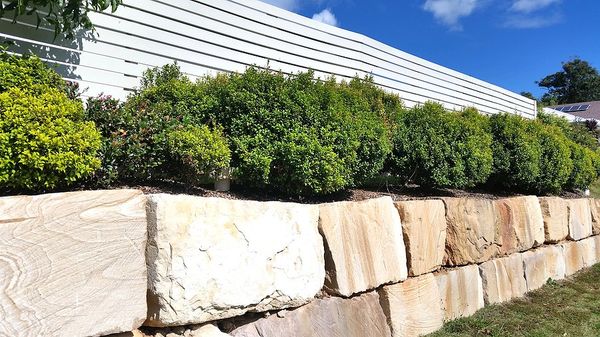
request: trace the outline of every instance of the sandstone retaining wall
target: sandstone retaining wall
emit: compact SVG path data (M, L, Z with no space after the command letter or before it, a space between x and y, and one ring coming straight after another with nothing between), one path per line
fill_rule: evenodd
M548 279L560 280L600 261L600 238L598 226L600 205L596 200L524 197L493 200L454 198L394 202L388 197L358 202L343 202L318 205L231 200L178 195L145 195L133 190L64 193L0 198L0 317L0 336L99 336L130 331L129 336L161 335L196 337L223 336L275 337L280 336L416 336L435 331L446 321L471 315L487 304L507 301L543 286ZM140 328L142 324L156 328Z

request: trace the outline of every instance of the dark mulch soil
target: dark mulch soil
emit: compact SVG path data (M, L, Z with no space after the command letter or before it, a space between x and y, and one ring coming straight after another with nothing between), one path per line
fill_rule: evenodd
M246 188L234 184L229 192L219 192L212 190L212 186L192 186L171 182L161 181L146 185L125 184L111 187L107 189L122 189L127 188L140 190L146 194L164 193L169 194L184 194L208 197L214 197L237 200L277 201L305 203L309 204L342 201L358 201L387 196L391 197L395 201L434 199L442 197L465 197L483 199L496 199L524 195L516 193L499 190L489 187L484 190L439 189L423 188L417 185L394 185L382 183L362 188L355 188L325 196L305 197L279 194L271 191ZM0 191L0 196L38 194L42 193L29 193L25 191ZM564 198L581 198L583 194L570 192L563 192L560 196ZM88 187L82 187L73 189L52 191L57 192L77 191L99 189Z

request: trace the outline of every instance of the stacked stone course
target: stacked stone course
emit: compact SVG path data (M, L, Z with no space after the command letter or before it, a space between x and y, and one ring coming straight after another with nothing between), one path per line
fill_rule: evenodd
M115 332L115 336L198 337L277 337L281 336L374 337L420 336L437 330L447 321L471 315L488 304L505 302L542 287L549 279L560 280L600 262L600 201L592 199L537 198L532 196L499 199L445 198L394 202L390 197L362 201L307 205L293 203L248 201L161 194L146 195L134 190L76 192L0 198L0 317L0 336L104 336Z

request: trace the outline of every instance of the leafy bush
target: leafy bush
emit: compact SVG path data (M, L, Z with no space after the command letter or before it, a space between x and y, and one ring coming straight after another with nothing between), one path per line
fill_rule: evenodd
M30 93L16 86L0 94L0 187L10 189L43 190L66 186L86 177L99 167L100 163L95 154L100 146L100 136L93 123L84 121L83 109L81 102L68 99L65 94L56 89L48 88L40 92Z
M487 131L487 120L473 109L469 109L460 113L448 112L439 104L428 102L422 106L418 106L403 113L399 114L393 137L394 151L391 162L392 172L407 181L413 181L423 186L464 188L471 187L485 182L491 173L492 167L491 137Z
M530 190L540 193L559 193L565 186L570 176L573 169L573 162L571 156L570 142L558 127L543 124L531 121L534 125L534 129L537 129L537 135L541 146L540 175L537 177L535 185L530 187Z
M572 189L578 189L583 190L588 188L598 177L598 163L600 159L598 154L586 147L580 145L574 142L570 142L570 147L572 155L573 169L568 181L568 187Z
M589 148L595 151L600 149L596 134L586 125L589 123L578 123L580 122L570 123L567 119L553 115L540 112L538 115L538 120L545 124L555 126L561 129L562 133L570 140L578 144Z
M250 68L243 74L222 75L215 78L205 78L198 85L195 116L206 123L215 122L223 127L231 142L233 155L232 159L237 178L243 184L261 188L270 188L286 193L303 195L331 193L362 182L378 174L381 170L391 147L383 110L399 99L392 95L372 95L376 88L369 79L362 80L356 79L349 83L336 83L334 79L324 82L316 81L312 73L302 73L295 76L286 76L266 70ZM377 105L381 110L374 110Z
M65 82L54 70L49 67L37 57L29 55L19 56L2 52L0 55L0 93L4 92L12 88L19 88L30 91L35 90L42 90L46 87L56 88L63 91L67 91L67 86Z
M529 189L533 186L536 186L541 173L541 164L543 150L538 135L538 131L532 122L513 114L498 114L491 116L490 121L491 131L493 139L493 164L494 169L492 181L508 189L519 190Z
M199 178L206 176L215 177L220 169L228 168L231 156L227 141L223 135L222 130L218 129L212 131L206 126L187 125L170 131L167 135L167 140L169 151L175 161L176 167L173 171L177 173L182 181L192 183L199 181Z

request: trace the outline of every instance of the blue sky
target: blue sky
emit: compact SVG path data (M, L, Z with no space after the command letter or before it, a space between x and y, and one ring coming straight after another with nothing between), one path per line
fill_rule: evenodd
M549 74L560 70L561 62L577 57L587 60L596 68L600 68L600 1L596 0L262 0L283 8L353 31L361 33L409 53L517 92L530 91L539 96L544 93L534 82Z

